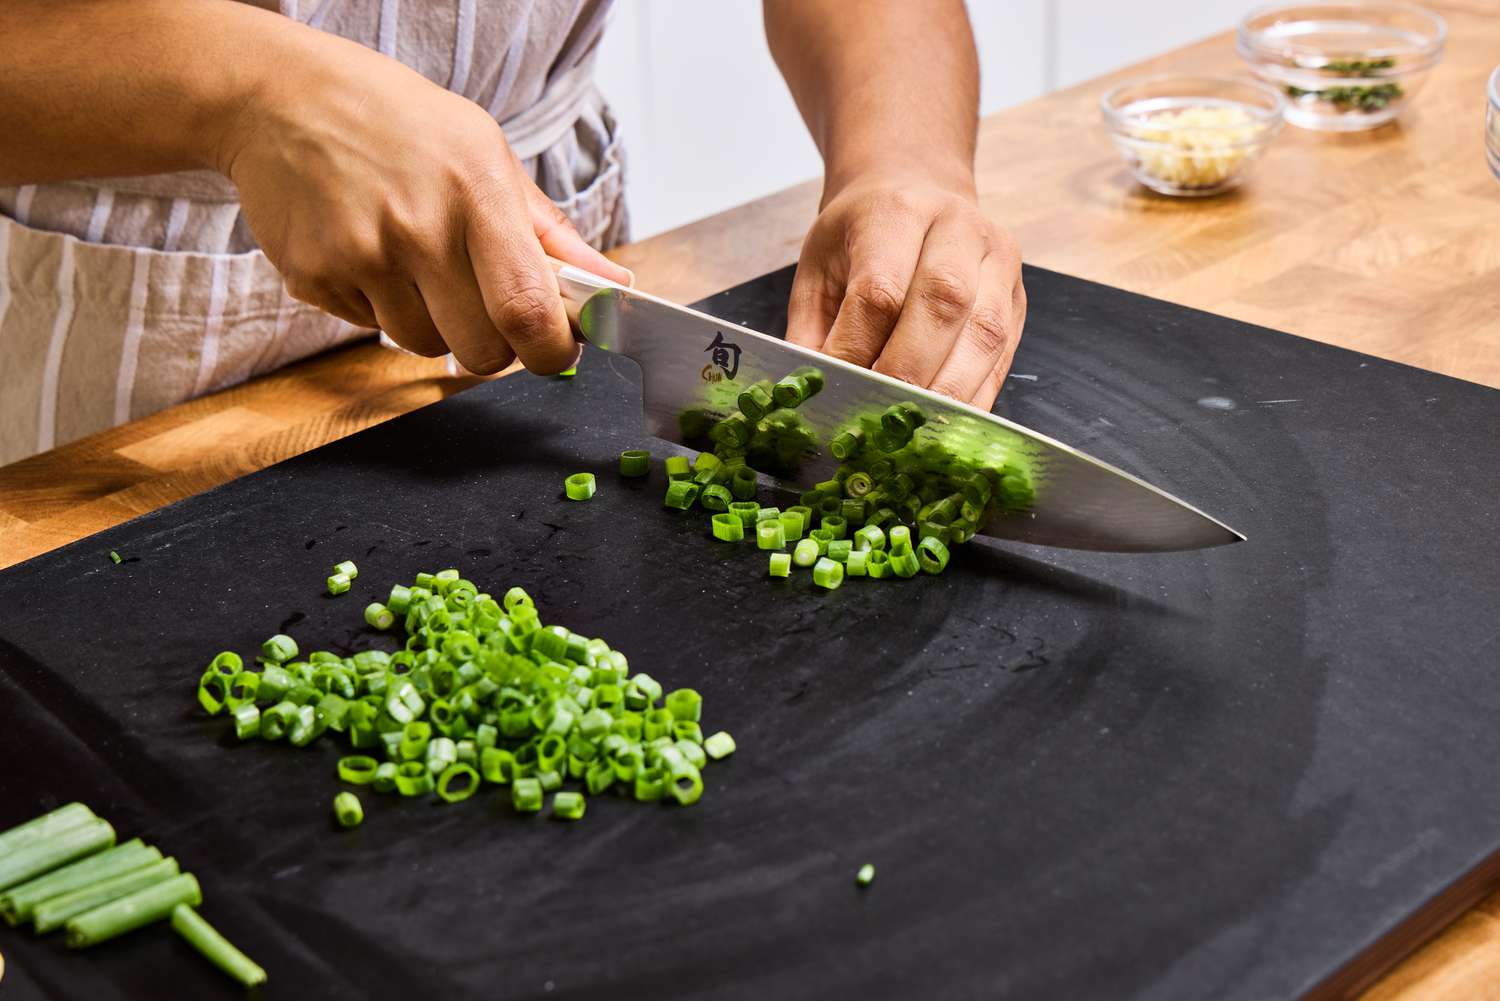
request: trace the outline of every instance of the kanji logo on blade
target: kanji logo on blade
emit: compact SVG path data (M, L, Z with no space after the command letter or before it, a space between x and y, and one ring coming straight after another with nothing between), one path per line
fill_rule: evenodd
M740 363L741 347L725 340L722 332L716 331L715 339L704 351L711 352L711 366L716 366L723 374L723 378L734 380ZM711 371L711 367L706 365L703 375L705 381L717 381L721 377Z

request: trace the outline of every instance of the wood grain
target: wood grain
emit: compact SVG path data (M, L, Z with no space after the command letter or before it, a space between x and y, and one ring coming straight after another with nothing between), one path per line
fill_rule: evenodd
M993 116L983 122L977 165L983 205L1016 233L1028 262L1500 388L1500 187L1484 164L1481 130L1485 79L1500 56L1500 4L1492 0L1448 0L1436 5L1450 20L1447 56L1398 123L1368 134L1323 135L1288 127L1260 163L1246 189L1217 199L1178 202L1135 186L1098 124L1097 97L1114 82L1145 73L1218 73L1240 71L1227 33ZM449 377L441 364L362 344L321 356L260 379L0 469L0 566L9 565L465 389L477 380ZM795 260L803 233L817 206L819 186L813 181L615 252L644 289L689 302ZM1483 902L1396 968L1364 996L1369 1001L1500 1000L1500 894Z

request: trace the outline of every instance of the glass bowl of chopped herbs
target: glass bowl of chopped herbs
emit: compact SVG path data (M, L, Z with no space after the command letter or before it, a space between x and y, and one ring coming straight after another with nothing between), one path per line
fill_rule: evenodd
M1447 36L1444 18L1423 8L1401 2L1346 2L1342 3L1273 5L1256 9L1241 19L1237 31L1237 50L1262 80L1280 90L1287 100L1286 119L1296 126L1321 131L1360 131L1375 128L1396 118L1415 96L1432 68L1440 61Z
M1101 112L1105 127L1139 183L1161 194L1183 197L1201 197L1219 194L1241 184L1251 166L1282 128L1285 102L1276 90L1254 81L1223 77L1154 76L1125 82L1101 97Z

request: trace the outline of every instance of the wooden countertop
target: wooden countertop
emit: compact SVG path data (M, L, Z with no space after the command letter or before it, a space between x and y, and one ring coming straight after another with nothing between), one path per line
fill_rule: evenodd
M1030 263L1500 388L1500 186L1485 166L1481 131L1486 77L1500 57L1500 25L1495 0L1447 0L1433 5L1449 19L1448 54L1398 123L1370 133L1331 136L1288 127L1259 164L1241 192L1202 201L1162 199L1135 186L1098 124L1097 97L1113 82L1144 73L1239 73L1231 35L1222 34L1116 73L996 114L982 124L977 173L985 207L1014 230ZM476 380L448 377L441 364L360 344L0 469L0 567L7 566L449 395ZM818 184L811 182L617 251L613 256L636 271L641 288L687 302L792 262L817 203ZM1500 998L1500 898L1497 893L1391 972L1365 996L1372 1001Z

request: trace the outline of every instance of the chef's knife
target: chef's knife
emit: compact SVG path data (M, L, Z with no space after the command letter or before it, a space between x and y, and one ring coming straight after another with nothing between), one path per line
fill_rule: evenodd
M760 379L778 380L799 367L812 365L824 372L825 386L796 410L824 444L862 415L877 415L895 403L914 401L928 417L918 436L932 436L958 454L997 469L1007 464L1028 472L1034 497L1024 510L996 510L978 534L1029 543L1097 551L1148 552L1196 549L1242 541L1244 536L1191 505L1119 469L1018 424L883 375L612 282L578 268L555 262L560 290L583 339L590 344L632 358L641 368L646 429L655 436L687 445L679 420L684 411L705 410L725 416L735 411L738 394ZM824 447L801 463L798 480L803 487L832 475L836 462Z

